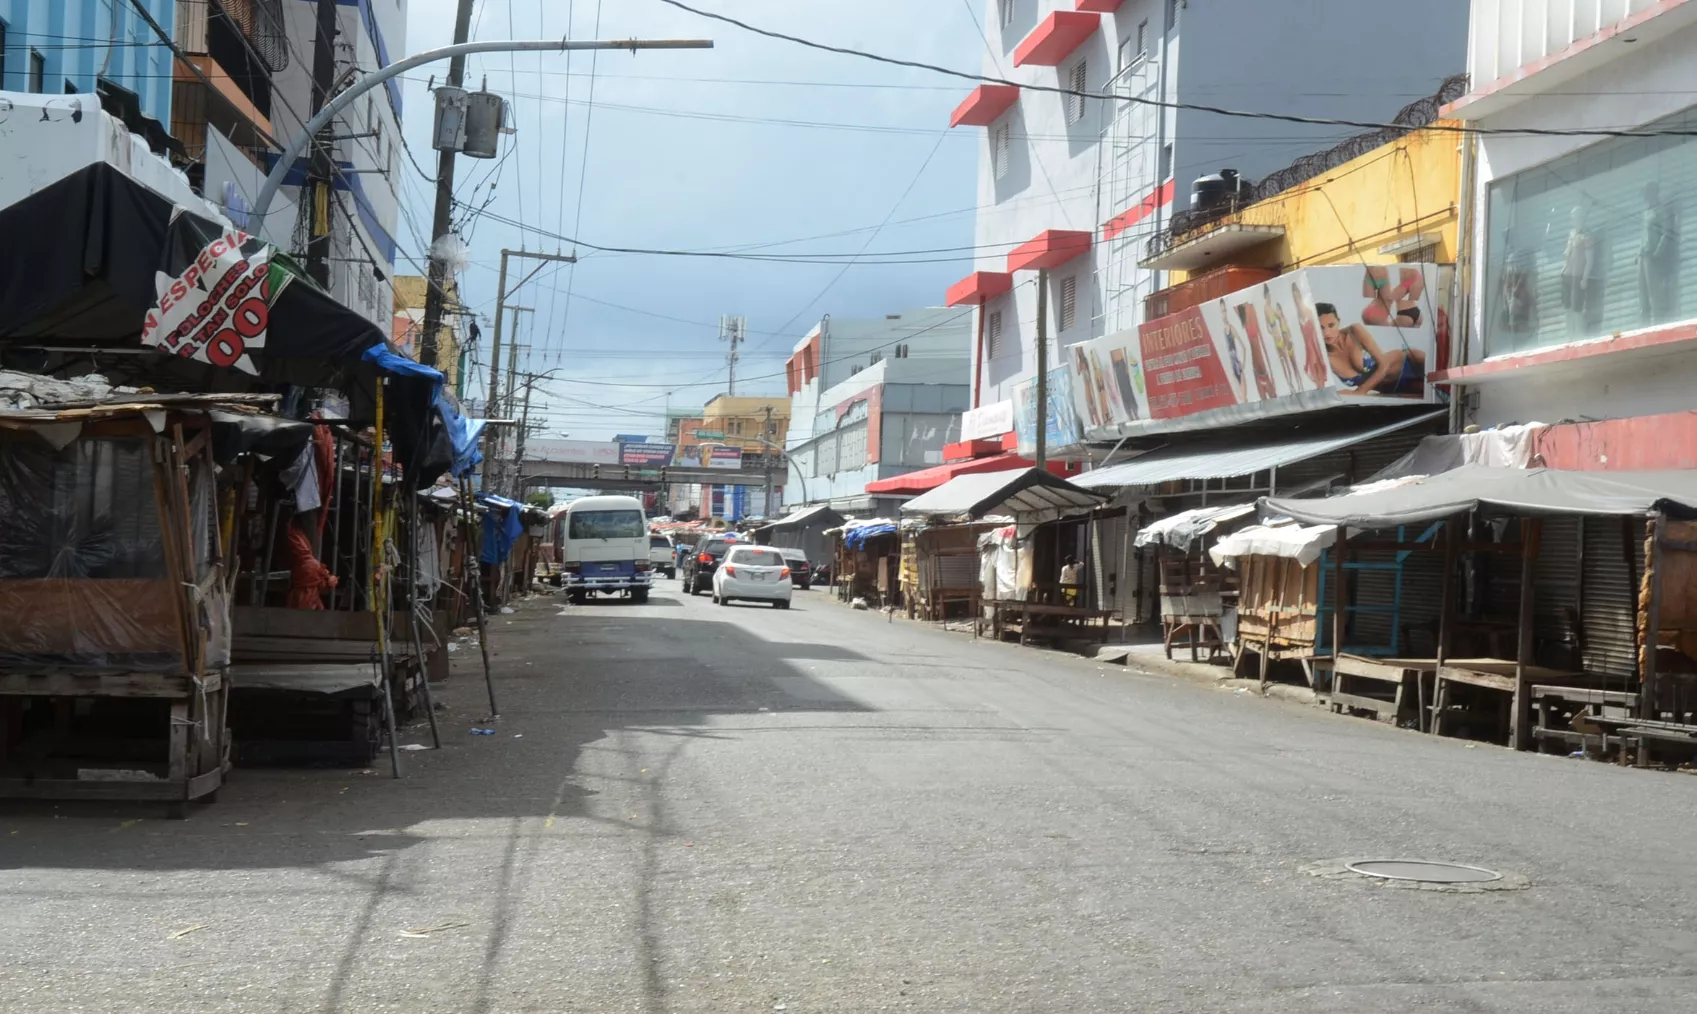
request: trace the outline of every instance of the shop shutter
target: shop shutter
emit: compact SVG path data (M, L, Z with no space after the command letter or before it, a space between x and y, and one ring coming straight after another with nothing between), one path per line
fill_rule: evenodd
M1579 617L1582 547L1580 518L1571 516L1544 518L1534 573L1534 627L1535 659L1540 664L1561 668L1577 668L1583 665L1579 651Z
M965 554L952 550L950 555L944 555L936 558L938 584L942 587L952 589L972 588L977 582L980 561L976 553Z
M1644 521L1639 518L1588 517L1583 519L1583 551L1580 602L1584 641L1583 661L1586 671L1631 680L1636 676L1636 638L1637 578L1643 574Z

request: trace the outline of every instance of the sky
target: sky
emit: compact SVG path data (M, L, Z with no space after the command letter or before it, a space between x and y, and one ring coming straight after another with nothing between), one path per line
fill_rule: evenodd
M848 254L971 247L979 130L947 130L948 115L970 89L968 82L774 41L649 0L478 0L471 38L712 38L713 50L499 55L470 58L465 82L507 95L517 128L496 160L458 159L456 198L481 211L461 230L470 248L462 298L478 312L484 338L476 396L484 394L501 248L573 253L569 236L598 245L693 250L758 246L762 252ZM783 395L783 359L820 317L877 316L940 303L946 287L970 270L969 253L937 255L935 263L843 266L597 253L579 248L576 266L548 265L507 300L535 310L520 315L521 370L558 372L536 387L532 415L546 412L549 435L589 440L658 430L666 407L698 406L725 389L724 343L717 339L721 314L748 320L736 393ZM974 72L982 56L979 0L689 0L759 26L822 41ZM428 244L434 187L409 165L400 176L402 272L419 272ZM408 53L450 44L456 0L409 0ZM435 174L429 118L428 72L420 69L406 78L407 140L424 171ZM537 265L513 260L512 282Z

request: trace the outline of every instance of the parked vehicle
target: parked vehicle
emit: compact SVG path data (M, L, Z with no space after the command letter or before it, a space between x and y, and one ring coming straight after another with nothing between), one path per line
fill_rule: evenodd
M729 549L713 576L713 601L724 606L735 600L770 601L776 609L789 609L792 595L792 573L779 550L760 546L738 545Z
M812 567L804 551L798 548L783 548L778 550L791 571L792 583L795 587L801 590L810 590L812 582Z
M737 538L732 535L706 537L698 542L695 552L685 559L683 578L684 589L691 595L698 595L705 591L711 591L713 576L720 562L730 548L738 544Z
M651 532L649 536L649 555L651 566L656 572L664 573L668 579L675 579L677 575L675 543L669 535Z
M627 496L591 496L572 501L554 519L556 544L560 547L562 582L571 603L583 603L590 594L627 594L634 603L646 602L651 588L653 565L650 558L649 535L640 500Z

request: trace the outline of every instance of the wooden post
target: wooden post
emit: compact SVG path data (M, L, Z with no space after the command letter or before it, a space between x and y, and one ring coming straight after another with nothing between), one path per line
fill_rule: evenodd
M1526 672L1527 668L1533 661L1533 639L1535 595L1533 583L1538 541L1541 533L1541 519L1534 518L1521 521L1522 558L1520 572L1521 590L1517 628L1517 645L1514 689L1510 722L1510 745L1517 750L1524 750L1530 742L1530 695Z
M1337 659L1341 657L1345 626L1346 599L1345 590L1345 561L1347 530L1345 526L1339 524L1334 547L1334 574L1333 663L1332 684L1335 689L1337 677Z
M1453 627L1453 597L1456 542L1453 532L1453 519L1446 519L1440 534L1441 544L1441 561L1440 609L1435 649L1435 670L1443 668L1448 654L1448 643ZM1423 732L1434 726L1429 723L1426 710L1424 688L1424 675L1416 673L1418 710L1417 729ZM1434 707L1436 704L1436 675L1434 675Z
M1659 643L1659 630L1663 583L1662 552L1665 522L1664 516L1659 513L1650 517L1647 524L1649 547L1646 569L1649 589L1649 599L1645 606L1645 623L1640 644L1642 681L1640 690L1639 717L1653 720L1659 717L1657 659ZM1644 751L1644 740L1640 739L1640 754Z

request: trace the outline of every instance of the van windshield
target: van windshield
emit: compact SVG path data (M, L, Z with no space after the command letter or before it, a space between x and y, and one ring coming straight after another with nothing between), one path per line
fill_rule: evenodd
M638 510L574 511L570 516L568 537L572 539L608 539L643 538L646 533L642 512Z
M666 537L657 535L650 535L650 548L656 548L669 549L671 546Z

